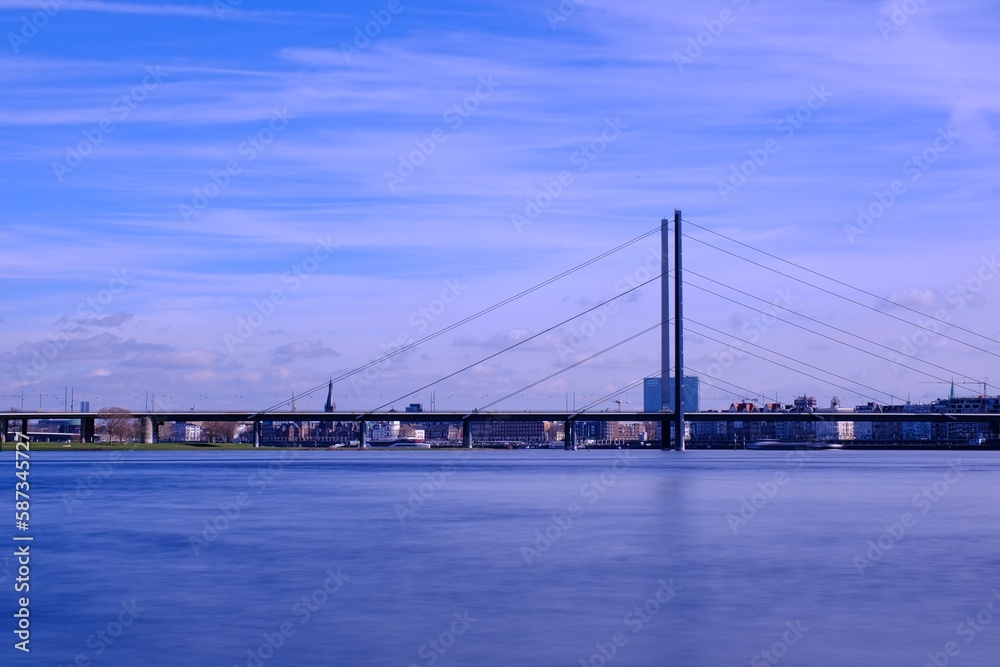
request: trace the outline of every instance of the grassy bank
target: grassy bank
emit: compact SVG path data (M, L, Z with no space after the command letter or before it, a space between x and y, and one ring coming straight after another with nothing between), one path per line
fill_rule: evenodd
M167 443L145 444L129 443L123 444L93 443L31 442L30 447L31 451L105 451L110 452L121 451L286 451L293 449L300 451L360 451L356 446L331 449L323 447L306 447L302 448L261 446L257 448L248 443ZM436 448L430 449L418 448L370 448L364 451L469 451L460 447ZM3 445L3 451L12 451L14 447L13 442L8 442Z
M146 451L232 451L251 450L255 449L252 444L219 443L215 444L203 443L168 443L146 444L128 443L124 444L92 443L31 442L30 447L31 451ZM9 442L2 445L5 452L13 449L13 443ZM280 450L286 448L266 447L261 447L260 450Z

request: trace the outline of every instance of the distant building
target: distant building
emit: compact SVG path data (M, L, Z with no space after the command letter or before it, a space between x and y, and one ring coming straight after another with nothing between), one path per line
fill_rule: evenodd
M80 404L80 411L85 413L90 412L90 402L88 401L81 401Z
M64 434L80 434L80 420L57 419L40 419L35 424L33 431L37 433Z
M658 377L650 377L643 380L643 408L645 412L663 412L662 399L662 379ZM682 407L687 412L700 412L700 380L698 376L684 376L682 380ZM671 376L669 390L669 405L667 409L672 411L674 409L675 395L674 377Z
M943 424L934 424L934 439L970 443L978 443L985 439L994 439L998 437L998 424L986 422L951 422ZM982 396L957 398L953 396L948 399L941 399L933 404L933 411L960 414L991 413L1000 412L1000 397L994 397Z
M461 426L453 423L441 422L429 422L422 424L414 424L415 427L419 427L425 429L425 439L439 441L461 441L462 437Z
M855 425L853 421L832 421L828 418L814 423L813 423L816 440L824 442L847 441L855 439ZM854 411L849 408L843 408L832 404L830 408L819 409L815 411L819 414L827 414L850 413Z
M480 421L471 421L470 432L473 441L492 442L510 442L541 443L546 441L544 422L540 421L500 420L492 420Z
M376 441L390 441L400 438L401 422L397 421L381 421L370 423L369 428L370 428L369 435L370 439Z
M423 412L422 405L421 403L410 403L405 409L405 413L419 413Z
M612 440L644 440L646 436L645 424L641 422L609 422L609 430L608 437Z
M603 441L611 438L611 422L601 421L579 421L574 423L574 432L577 442L581 443Z
M794 409L798 411L814 411L817 407L818 404L815 396L810 396L802 395L804 396L794 398L793 405Z
M175 442L197 442L201 440L202 436L202 426L198 424L186 422L174 422L168 437Z

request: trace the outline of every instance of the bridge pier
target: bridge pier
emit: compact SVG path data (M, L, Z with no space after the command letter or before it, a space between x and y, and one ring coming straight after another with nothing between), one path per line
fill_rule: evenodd
M23 436L28 437L28 419L21 419L21 427L20 431Z
M0 419L0 445L7 443L7 435L9 427L9 419Z
M575 431L574 423L571 419L567 419L564 423L564 437L565 449L569 449L576 450Z
M366 431L367 423L364 419L359 422L359 449L367 449L367 435Z
M147 416L142 418L143 428L143 433L142 440L143 444L154 444L153 434L155 429L155 425L152 417Z
M95 427L95 422L94 418L81 418L81 443L94 443Z
M470 420L466 419L462 421L462 429L463 447L470 449L473 447L471 433L471 424Z
M259 449L260 445L262 423L259 420L255 420L252 425L254 441L254 447Z

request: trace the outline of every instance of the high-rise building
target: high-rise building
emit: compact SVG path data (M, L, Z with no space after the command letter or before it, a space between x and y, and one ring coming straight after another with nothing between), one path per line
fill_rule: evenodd
M659 412L663 409L662 402L662 382L660 377L649 377L644 379L643 388L643 403L645 412ZM682 380L682 399L685 412L698 412L700 408L700 379L696 376L684 376ZM667 409L674 410L675 394L674 376L671 376L669 385L669 405Z

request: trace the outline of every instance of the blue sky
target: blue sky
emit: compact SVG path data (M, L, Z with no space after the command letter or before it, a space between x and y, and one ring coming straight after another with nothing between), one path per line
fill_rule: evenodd
M130 3L99 0L0 1L2 106L0 267L4 288L0 350L0 405L62 408L65 386L93 404L143 408L149 391L163 408L263 408L379 357L390 344L434 332L654 228L681 207L687 220L966 329L955 329L759 255L753 257L790 275L777 275L700 244L697 238L745 255L752 252L691 226L686 267L697 273L796 311L791 320L812 327L817 319L872 341L826 332L884 357L898 350L912 370L793 327L691 287L686 366L721 387L702 387L703 404L721 408L750 390L788 402L802 392L846 403L932 398L948 392L935 379L1000 378L996 278L1000 93L996 71L1000 10L990 1L676 2L302 2ZM337 384L337 406L354 409L430 400L421 386L616 295L624 278L641 276L658 243L655 236L396 358L379 370ZM655 284L621 298L614 313L561 326L435 387L438 409L482 406L657 323L659 299ZM660 367L656 333L635 340L501 403L502 409L559 408L610 394ZM803 278L910 322L894 320L803 284ZM840 380L751 346L750 342L839 375ZM298 401L301 408L321 407L322 393ZM742 353L741 349L779 360L794 371ZM638 407L640 390L620 395ZM744 304L752 299L719 289Z

